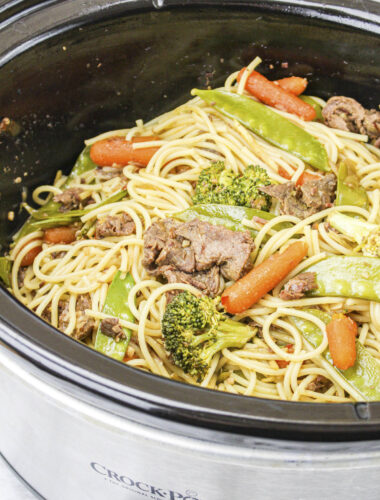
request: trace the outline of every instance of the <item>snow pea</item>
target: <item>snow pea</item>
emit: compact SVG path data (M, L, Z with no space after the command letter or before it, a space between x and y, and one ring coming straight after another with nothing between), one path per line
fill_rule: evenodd
M306 269L307 272L316 272L316 280L318 288L310 293L310 295L317 296L327 296L350 297L375 301L380 302L380 259L375 257L357 256L346 255L342 256L332 256L320 261Z
M25 223L17 235L16 241L22 237L39 228L33 223L37 219L46 219L53 216L60 215L64 215L58 211L62 203L54 202L52 199L35 211L33 213ZM68 177L62 187L66 188L74 178L92 169L96 168L96 164L90 159L90 146L86 146L78 157ZM67 225L71 222L66 223L65 224L62 219L61 223L50 225L45 224L45 228L61 225Z
M193 89L191 93L198 96L207 102L215 106L216 109L231 118L235 119L247 128L272 144L289 153L293 154L312 166L323 171L330 171L327 153L325 147L315 138L304 130L266 106L248 97L226 91L221 89L211 90L205 90Z
M7 257L3 256L4 257L0 257L0 280L2 280L7 287L11 287L11 282L10 275L12 267L12 263Z
M114 277L112 282L108 290L103 310L104 313L116 318L131 322L134 322L134 317L128 306L127 300L130 291L135 284L133 277L130 273L123 275L119 270ZM113 337L103 334L99 325L96 336L95 343L95 349L100 352L117 360L122 361L125 355L131 335L131 330L124 328L125 338L117 341Z
M89 209L73 210L64 213L58 212L55 214L47 214L39 211L39 214L33 214L32 219L27 221L27 223L22 228L18 236L18 238L34 231L47 229L52 227L67 226L79 221L81 217L95 209L108 204L117 202L124 198L128 194L126 190L124 191L120 191L116 193L108 198L97 204L92 204Z
M323 122L322 108L321 107L311 96L305 95L300 95L299 98L306 103L312 106L316 113L316 117L313 121L319 121Z
M195 205L181 212L174 214L174 217L182 221L189 221L196 218L214 225L221 225L231 230L238 231L244 231L249 230L254 237L258 231L248 228L242 224L242 220L245 219L252 220L253 217L258 217L265 220L271 220L276 217L274 214L264 211L252 208L219 204L201 204L199 205ZM279 223L274 227L278 230L291 227L291 223Z
M356 341L356 349L357 357L354 365L346 370L341 370L334 368L346 381L362 394L363 398L368 401L380 401L380 365L376 360L359 341ZM318 327L310 321L297 317L291 317L292 323L299 329L306 340L316 348L322 343L323 336ZM316 316L326 324L331 320L331 316L327 313L316 309L305 310L305 311ZM333 365L332 359L329 351L327 349L323 355L328 362Z
M350 205L357 206L361 208L368 209L369 203L367 194L365 188L360 185L359 179L354 169L349 166L344 161L339 164L337 179L336 205Z

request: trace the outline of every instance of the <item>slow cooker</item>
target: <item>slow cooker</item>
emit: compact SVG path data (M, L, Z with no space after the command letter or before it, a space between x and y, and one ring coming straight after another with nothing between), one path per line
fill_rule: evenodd
M380 403L322 404L280 402L227 394L186 385L136 370L103 356L55 330L16 301L4 288L0 288L0 451L9 464L40 496L53 500L82 499L258 500L380 498ZM0 244L5 250L12 234L25 218L18 205L37 185L52 181L57 169L69 170L85 139L106 130L131 126L137 118L149 119L187 100L191 87L219 86L226 76L259 55L275 77L296 74L310 79L309 93L326 98L334 94L350 95L369 107L379 106L380 52L380 3L369 1L253 1L103 0L19 1L0 2L0 117L10 117L17 125L17 134L0 134ZM14 221L8 218L9 210L15 213Z

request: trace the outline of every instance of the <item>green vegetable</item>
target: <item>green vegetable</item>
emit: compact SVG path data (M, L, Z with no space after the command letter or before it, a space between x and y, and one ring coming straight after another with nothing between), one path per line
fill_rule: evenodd
M267 141L283 150L293 154L319 170L326 171L330 170L327 153L325 147L316 139L304 130L294 124L290 121L264 105L253 100L253 99L223 90L203 90L193 89L191 93L200 97L207 102L214 105L216 109L229 117L237 120L243 125Z
M54 202L52 199L35 211L33 213L25 223L17 235L16 241L22 237L40 228L34 224L35 219L45 219L57 215L62 215L59 210L61 203ZM63 188L67 188L71 181L76 177L96 167L96 164L90 159L90 146L86 146L80 154L71 172L62 187ZM71 222L66 223L62 220L56 224L43 226L46 228L61 225L67 225Z
M350 237L360 245L363 255L373 257L380 257L380 225L369 223L363 220L345 215L339 212L331 214L328 218L330 225L346 236Z
M380 302L380 259L372 257L358 256L348 256L332 256L320 261L306 269L305 271L316 273L316 280L318 288L309 294L316 296L327 296L350 297L376 301Z
M184 372L196 377L199 382L204 378L213 358L217 353L225 348L241 348L251 339L255 332L248 326L230 319L225 314L218 311L216 307L218 301L205 296L198 298L186 291L178 295L168 304L162 320L162 332L165 342L165 347L171 354L176 365L180 367Z
M116 318L131 322L134 322L134 317L128 306L128 296L130 291L135 284L132 275L129 273L124 276L119 272L117 272L108 290L105 302L103 309L103 313L107 314ZM95 349L100 352L117 360L122 361L125 355L131 335L130 329L123 328L125 338L118 341L111 337L102 333L99 325L95 341Z
M97 204L92 204L90 208L79 210L74 210L63 213L59 212L49 215L39 211L36 219L34 218L37 214L33 214L32 219L27 221L27 224L22 227L18 237L19 238L34 231L47 229L52 227L67 226L79 221L81 217L93 210L102 206L119 201L128 195L127 191L120 191Z
M91 160L90 156L90 152L91 146L86 146L82 151L78 157L75 164L64 185L65 188L74 178L79 176L90 170L92 170L98 166Z
M380 401L380 365L358 340L356 346L357 357L354 365L346 370L339 370L334 367L348 383L361 393L365 400L370 401ZM323 336L319 328L313 323L300 317L292 317L291 320L295 326L299 329L307 341L315 347L317 347L322 343ZM304 311L317 317L327 324L331 319L330 315L322 311L314 309ZM324 352L324 356L331 365L333 364L329 350Z
M359 179L354 170L345 163L341 162L338 169L336 199L335 204L338 206L347 205L351 205L367 209L369 205L368 197L365 189L360 184Z
M298 96L301 100L313 107L316 113L316 117L313 121L319 121L323 122L322 108L321 107L311 96L303 95L299 95L301 96Z
M253 208L244 207L219 204L202 204L200 205L196 205L173 215L173 217L185 222L196 218L214 225L221 225L231 230L238 231L244 231L249 230L254 237L258 231L248 228L242 224L242 219L252 220L253 217L258 217L269 221L276 217L274 214ZM273 227L279 230L292 226L290 223L282 222Z
M248 166L244 171L243 175L235 174L230 170L226 168L224 162L216 162L209 167L202 170L199 176L196 187L195 194L193 201L195 205L210 203L251 207L265 211L270 210L271 197L259 190L259 186L266 186L271 184L266 170L258 166Z
M7 287L11 287L11 280L10 276L12 267L12 263L8 258L3 256L4 257L0 257L0 280L2 280Z

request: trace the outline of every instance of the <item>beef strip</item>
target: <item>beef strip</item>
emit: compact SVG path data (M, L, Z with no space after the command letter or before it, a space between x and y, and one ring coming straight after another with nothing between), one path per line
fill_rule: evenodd
M126 338L125 333L118 319L119 318L106 318L101 321L100 328L101 331L104 335L115 338L116 342Z
M220 285L220 272L226 279L236 280L250 268L250 254L255 246L249 232L232 231L221 226L215 226L196 219L182 224L172 219L166 219L155 222L146 232L144 239L144 251L143 266L152 274L156 276L164 276L170 284L178 282L191 284L211 296L216 295Z
M332 383L330 380L325 377L321 375L319 375L305 388L308 390L316 392L323 393L325 392L331 387Z
M221 226L217 226L195 219L180 225L176 232L177 237L190 241L190 247L194 252L196 271L202 271L208 269L215 264L219 266L222 274L226 279L236 281L248 267L249 263L249 256L253 249L253 242L249 232L232 231Z
M150 271L154 271L157 267L155 262L161 251L164 249L166 242L175 238L175 230L179 223L170 218L166 219L160 220L151 225L144 234L144 243L143 266Z
M380 112L374 109L368 110L364 108L361 104L354 99L342 96L336 96L328 99L326 106L322 109L322 114L326 125L330 127L346 131L368 135L369 138L378 148L380 139Z
M95 170L95 174L97 178L101 181L106 181L116 177L122 177L126 179L123 175L123 169L110 166L108 167L97 167Z
M86 315L84 311L91 308L92 303L89 294L86 294L78 296L76 304L76 326L72 336L73 337L78 340L83 340L92 334L95 326L95 322L93 319Z
M70 188L65 190L61 193L53 197L53 201L58 202L56 203L61 203L61 207L59 209L60 212L67 212L67 211L79 208L81 203L80 194L84 191L80 188Z
M58 329L64 331L65 331L69 323L69 303L68 301L60 300L58 304Z
M316 277L316 273L312 272L304 272L293 278L288 281L285 285L283 289L280 294L280 298L283 300L288 300L299 299L303 297L307 291L315 290L317 288Z
M169 283L183 283L191 285L210 295L215 296L219 290L220 282L219 266L212 266L209 270L191 273L187 273L179 270L173 266L167 265L160 268L160 274L166 278Z
M133 220L129 215L125 213L121 213L114 216L107 216L98 220L97 221L95 227L95 239L101 239L106 237L115 236L127 236L135 232L135 224Z
M17 279L18 283L18 287L20 288L24 285L24 281L28 266L24 266L19 268Z
M297 186L291 181L283 184L260 187L261 190L280 201L280 213L294 216L303 219L333 205L333 201L335 197L336 184L337 184L335 175L331 173L326 175L320 179L306 182L301 186Z

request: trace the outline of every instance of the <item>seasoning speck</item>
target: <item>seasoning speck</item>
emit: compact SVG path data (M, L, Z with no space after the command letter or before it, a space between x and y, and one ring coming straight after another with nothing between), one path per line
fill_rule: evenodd
M14 182L16 184L18 184L22 182L22 178L20 176L16 178L15 177Z
M15 216L15 215L14 211L9 211L8 214L8 219L9 221L13 221Z

